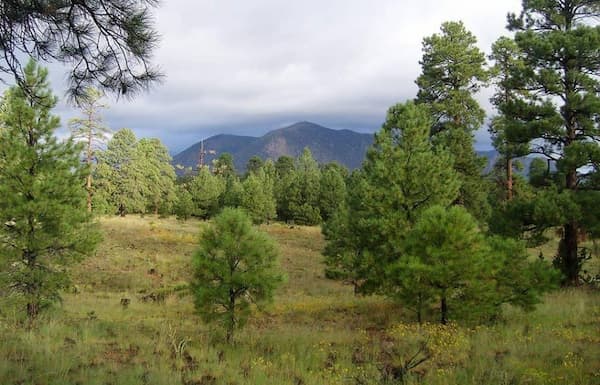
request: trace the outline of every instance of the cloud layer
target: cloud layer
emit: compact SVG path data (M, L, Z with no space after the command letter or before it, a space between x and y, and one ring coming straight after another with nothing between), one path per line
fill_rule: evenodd
M389 0L341 0L289 2L270 0L235 1L229 0L212 0L200 1L168 0L155 11L157 27L163 38L154 60L166 74L166 81L133 101L115 100L105 117L112 128L131 127L140 136L158 136L175 152L205 137L222 132L250 135L257 135L299 120L309 120L334 128L347 128L370 133L379 128L390 105L414 97L416 93L415 79L420 72L421 42L424 37L438 32L442 21L461 20L478 37L480 48L487 52L495 39L505 33L506 12L519 12L520 0L482 1L423 0L416 2ZM64 71L52 65L55 89L59 89ZM77 112L62 104L61 115L65 118L74 116ZM479 146L489 146L484 134L478 133ZM486 106L489 95L481 95L480 99Z

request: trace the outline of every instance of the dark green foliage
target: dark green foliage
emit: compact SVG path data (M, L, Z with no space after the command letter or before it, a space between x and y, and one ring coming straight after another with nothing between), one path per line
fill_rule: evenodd
M552 184L551 175L551 171L548 164L548 160L541 158L536 158L531 161L529 168L529 182L532 186L537 187L547 187Z
M246 167L246 174L249 175L253 173L255 173L260 169L261 169L264 163L262 159L258 156L252 156L248 161Z
M105 151L99 152L98 157L98 164L95 171L96 187L95 207L99 209L106 207L106 211L111 214L117 213L122 216L131 213L145 213L149 211L155 214L166 214L172 212L175 195L175 173L171 163L171 158L166 147L158 139L148 138L137 140L132 130L128 129L123 129L116 132L108 143Z
M397 262L402 256L401 243L423 210L435 204L450 205L458 195L458 183L456 174L452 168L452 159L448 153L439 149L434 151L429 138L431 123L427 109L412 102L391 107L381 131L376 134L374 146L369 150L362 172L353 174L348 185L347 204L340 213L336 213L324 227L324 234L329 242L325 251L328 274L359 283L361 293L370 293L382 290L385 283L385 272L389 265Z
M595 171L600 160L598 117L600 113L600 96L597 91L600 86L600 63L597 59L600 52L600 27L597 22L600 11L597 1L575 0L561 2L536 0L538 1L523 1L521 15L508 15L509 29L515 32L514 40L522 55L524 66L514 70L512 76L520 81L528 92L504 107L503 114L522 124L510 125L506 136L514 142L531 143L531 151L541 154L549 160L556 161L557 172L554 178L559 190L568 190L569 194L563 196L571 200L573 206L584 199L579 199L579 195L586 195L590 191L580 188ZM579 235L587 231L578 221L577 214L586 209L572 207L575 213L560 213L556 216L564 220L553 224L562 226L562 236L557 257L568 284L574 285L579 282L580 256Z
M268 222L276 217L276 203L274 193L274 180L269 177L262 168L260 168L249 174L242 184L242 190L240 206L245 209L254 223L257 224Z
M348 170L336 163L331 163L326 165L321 172L319 204L319 210L322 217L323 221L327 221L331 216L343 206L346 193L346 186L345 177L348 173Z
M475 221L464 208L457 206L448 208L441 206L433 206L423 212L408 235L405 245L406 260L392 266L391 275L401 278L410 277L410 282L414 284L407 293L400 291L396 294L402 300L406 298L410 299L416 295L422 297L417 305L422 306L434 301L440 304L440 322L446 324L455 307L467 307L464 297L476 297L492 289L485 280L491 275L491 264L484 238ZM417 309L418 314L422 311L421 307Z
M500 155L500 158L495 166L495 171L504 171L502 177L496 178L497 182L504 183L504 196L499 201L513 199L515 187L515 171L519 171L518 164L514 159L529 154L529 143L510 141L507 131L511 129L511 125L520 124L509 115L503 113L507 106L520 96L527 94L519 79L514 77L514 73L523 69L525 65L518 47L513 40L503 37L493 44L490 59L496 61L491 70L496 88L496 92L491 100L500 113L492 119L489 129L492 139L492 143Z
M389 273L393 282L399 282L392 287L398 300L414 309L421 321L421 313L433 302L439 304L440 320L446 324L450 318L467 319L478 322L497 317L500 313L502 304L508 303L530 310L541 300L541 295L556 286L559 277L549 264L541 260L530 262L524 244L518 241L496 237L486 239L472 216L463 208L459 206L448 208L433 206L422 214L404 242L406 256L390 268Z
M477 40L464 26L461 22L447 22L442 24L441 34L435 34L424 39L423 44L422 72L416 82L419 87L417 102L427 106L433 117L431 134L436 145L446 148L454 157L454 169L459 173L460 183L460 193L455 203L463 205L480 220L485 220L490 212L487 202L487 186L481 176L486 161L476 155L473 145L474 141L473 132L483 125L485 113L474 98L474 94L478 91L487 79L488 75L484 68L485 56L476 46Z
M36 59L73 65L69 78L71 95L77 98L83 96L88 86L96 86L104 90L128 96L147 87L154 81L160 78L159 72L150 65L150 57L159 37L153 28L150 9L158 3L154 0L131 1L127 0L104 0L91 2L69 1L34 1L12 0L2 2L0 9L0 71L14 75L19 83L27 84L24 80L21 64L23 57L32 57Z
M183 185L179 185L176 189L176 197L174 207L174 213L179 220L185 220L189 219L192 215L194 210L194 204L192 198L192 196L187 189Z
M145 185L143 194L146 208L155 214L171 212L174 199L175 199L175 172L171 164L172 159L167 148L163 145L159 139L149 138L144 138L139 140L136 146L136 160L139 164L142 180L139 182Z
M50 114L58 101L52 94L47 81L47 71L30 61L25 69L23 82L28 92L19 87L13 87L8 90L3 101L0 136L0 246L0 293L13 294L24 301L31 322L44 307L59 299L59 292L70 282L65 266L81 259L93 251L99 236L86 209L86 191L83 183L89 168L80 162L81 147L70 139L60 143L54 135L59 125L59 118Z
M233 156L229 153L222 153L217 159L213 160L213 164L212 169L214 174L227 178L238 175L237 174L234 164Z
M221 196L221 207L239 207L242 201L242 197L244 190L239 178L237 175L230 175L225 178L225 190Z
M194 296L196 309L206 322L216 322L225 328L228 342L232 342L235 329L244 325L251 311L251 303L260 307L272 301L274 289L282 282L282 276L277 270L277 252L274 242L263 233L252 227L250 220L241 209L225 208L221 214L214 218L214 223L202 233L199 249L194 256L194 279L191 285Z
M215 215L220 209L220 200L225 188L225 180L218 176L212 174L207 167L202 167L198 173L187 186L188 190L192 196L192 200L194 204L193 215L205 219L207 219Z
M119 213L122 217L129 213L142 212L145 210L143 175L139 164L136 160L136 148L137 140L132 130L128 129L122 129L117 131L108 143L106 150L98 154L98 165L95 177L98 183L98 189L104 189L104 195L108 196L108 204L111 208L111 214Z
M303 152L297 161L295 167L290 166L288 157L280 157L274 166L277 174L279 177L275 186L275 191L277 203L277 213L280 220L289 221L302 225L314 225L321 222L321 216L319 207L320 185L321 174L317 163L314 159L309 149L305 148Z
M560 275L556 270L552 269L550 264L542 258L538 258L534 261L529 261L530 258L523 242L514 239L497 237L488 237L487 242L490 249L491 257L489 262L493 269L494 289L493 294L486 305L491 306L492 315L499 313L501 304L509 303L527 310L533 310L534 306L541 302L542 295L558 286Z
M278 178L282 178L286 176L290 173L295 170L295 162L293 158L289 156L280 156L275 163L275 168L277 172Z

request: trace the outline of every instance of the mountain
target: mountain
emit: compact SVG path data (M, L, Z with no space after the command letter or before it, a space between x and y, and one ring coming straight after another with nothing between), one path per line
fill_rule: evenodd
M301 122L269 132L261 137L241 136L224 134L216 135L204 140L204 146L206 153L205 164L209 164L221 154L227 152L233 156L236 169L240 172L244 172L247 162L251 157L256 155L262 158L275 160L283 155L295 157L299 156L305 147L310 148L314 158L320 163L336 161L352 170L360 167L364 159L367 150L373 141L373 134L365 134L347 130L334 130L309 122ZM198 142L173 157L173 164L188 167L197 167L201 143ZM485 173L489 172L499 154L494 150L489 151L478 151L479 155L487 159ZM527 171L530 158L523 158Z
M205 156L205 163L208 164L222 153L227 152L233 156L236 169L240 172L243 172L249 159L256 155L262 158L275 160L283 155L295 157L299 156L305 147L310 148L314 158L320 163L336 161L351 169L360 168L367 149L373 143L373 134L363 134L348 130L334 130L309 122L300 122L290 126L271 131L261 137L255 137L231 135L217 135L204 140L204 147L206 152L216 152ZM173 164L188 167L194 167L199 163L200 141L173 157Z

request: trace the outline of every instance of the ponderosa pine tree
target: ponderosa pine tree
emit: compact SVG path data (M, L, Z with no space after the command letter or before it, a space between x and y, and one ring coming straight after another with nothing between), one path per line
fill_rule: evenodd
M124 216L129 213L143 212L145 208L144 196L147 185L144 180L143 170L139 161L137 161L138 154L136 150L137 140L134 132L130 129L121 129L114 134L112 138L108 141L106 150L98 153L98 166L96 170L96 179L104 191L100 194L107 197L111 212Z
M490 101L498 108L499 114L493 118L489 129L494 147L500 155L498 167L506 173L503 179L505 187L505 200L512 200L514 193L514 176L515 166L514 159L529 154L529 143L511 141L507 136L508 125L514 125L520 123L502 113L504 108L515 101L520 95L524 95L528 92L522 86L519 78L513 75L517 72L521 72L525 66L522 55L514 41L503 36L493 44L490 59L495 61L491 71L496 88L496 92Z
M237 176L237 173L234 164L233 156L229 153L226 152L219 155L217 159L213 160L212 170L213 174L221 176L227 179L232 176Z
M254 223L259 224L268 222L276 217L276 203L274 193L274 182L265 172L262 167L249 174L242 184L243 189L240 206L245 209Z
M222 213L215 217L212 225L202 232L199 249L194 256L194 277L191 286L196 309L206 322L217 322L225 328L228 343L232 343L235 329L243 327L251 311L251 304L262 306L272 301L274 289L282 282L283 276L278 272L277 263L278 253L274 242L263 233L254 228L245 213L241 209L225 208Z
M145 206L151 210L154 214L164 214L171 211L172 204L175 199L175 171L171 163L172 159L167 149L158 138L143 138L138 141L135 149L136 155L133 161L137 163L134 167L141 172L142 176L141 182L145 187L143 190L145 201Z
M249 159L246 165L246 175L249 175L256 172L263 167L264 163L264 162L260 157L255 155Z
M456 203L463 205L480 220L484 220L489 213L487 198L486 184L482 178L482 173L486 161L482 158L478 157L474 149L474 132L484 124L485 113L473 96L489 77L484 67L486 62L484 53L476 46L477 38L466 29L462 22L444 22L441 27L441 34L435 34L423 40L422 73L416 81L419 88L417 103L427 105L433 117L431 132L434 143L447 149L453 156L455 170L459 173L461 185Z
M0 228L0 283L5 288L1 292L17 295L23 299L29 320L33 321L42 309L59 298L59 292L68 282L68 274L63 267L79 260L93 251L99 236L86 209L86 193L83 182L88 171L88 167L80 162L81 146L69 139L60 143L55 136L55 131L59 126L59 117L51 115L51 110L56 106L57 100L52 94L47 79L47 71L31 60L24 70L23 82L27 88L27 93L20 87L11 87L4 97L0 136L0 219L3 224Z
M303 225L316 225L322 221L319 209L320 179L320 172L317 161L313 157L309 148L305 148L297 160L297 164L293 179L286 194L285 199L289 200L289 207L291 216L295 223Z
M433 205L449 206L457 197L459 188L458 176L452 167L452 156L441 148L434 148L429 138L431 120L428 109L424 106L410 102L390 107L386 121L381 129L375 136L374 144L369 150L361 173L351 178L348 189L346 213L336 213L324 228L324 234L328 242L325 252L328 276L333 276L344 280L350 278L360 292L366 293L380 292L393 298L401 288L392 286L386 276L389 267L403 258L402 242L424 209Z
M184 221L188 220L192 215L194 208L194 204L190 193L184 185L177 185L176 188L175 203L174 201L173 211L177 219Z
M80 97L89 86L95 86L105 90L128 96L147 87L161 76L159 72L151 66L150 59L157 42L158 36L153 26L150 10L159 3L155 0L108 0L85 2L68 0L60 1L34 1L13 0L1 2L0 12L0 73L8 73L15 77L18 83L24 85L22 60L30 56L39 60L56 62L73 65L69 77L69 90L72 96Z
M578 203L589 201L586 196L597 195L597 191L590 191L585 185L600 164L599 128L600 98L598 91L600 84L600 27L598 23L600 8L598 1L584 0L551 1L545 0L523 0L521 15L510 14L508 18L509 29L515 32L515 42L522 53L525 66L517 75L523 79L524 87L530 92L505 108L504 114L525 123L513 127L509 135L513 141L532 142L531 151L536 152L555 162L562 179L557 189L573 203L566 206L571 210L555 216L563 221L554 224L562 226L562 234L557 254L556 263L564 274L566 284L578 285L582 258L586 250L581 249L578 237L587 229L582 225L583 215L594 217L600 222L600 212L595 207L582 207Z
M212 174L207 166L205 166L200 169L198 174L188 183L187 187L192 197L192 201L194 202L194 208L193 215L205 219L207 219L215 215L219 210L221 197L224 192L226 186L225 181L222 177Z
M462 206L445 207L437 205L429 208L422 213L403 243L405 257L390 267L390 275L396 279L403 291L398 291L400 301L416 310L419 323L422 312L435 302L439 304L440 323L446 324L450 318L470 319L475 322L484 322L499 316L502 304L509 303L530 311L541 299L542 294L555 287L557 282L557 275L548 262L540 260L531 262L523 242L497 237L487 238L479 228L475 219Z
M349 172L343 169L343 166L336 163L331 163L324 166L321 172L320 186L319 205L320 213L322 217L323 221L327 221L336 211L340 210L343 206L346 194L346 185L344 173L346 176Z
M104 125L100 110L108 107L101 100L103 95L99 90L92 88L88 88L77 103L84 117L82 118L74 118L69 121L69 124L73 137L82 141L85 145L85 160L88 166L88 174L86 178L87 202L87 208L90 213L92 209L93 190L92 182L94 170L97 160L94 154L101 144L106 142L110 129Z

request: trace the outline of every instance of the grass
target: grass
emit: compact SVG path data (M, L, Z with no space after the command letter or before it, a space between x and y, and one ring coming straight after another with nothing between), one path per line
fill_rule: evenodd
M195 221L181 223L171 219L127 217L102 219L101 224L105 237L95 256L72 268L73 290L64 294L62 305L46 312L31 331L19 325L21 315L6 303L0 304L0 384L54 385L75 384L87 385L172 384L182 385L239 384L307 385L312 384L468 384L600 384L600 292L582 288L558 291L548 295L535 312L527 313L507 307L504 318L497 324L472 328L456 325L442 327L434 323L417 326L411 314L379 297L356 297L350 287L324 278L321 253L324 243L318 228L274 224L262 227L280 244L281 264L288 278L272 305L265 313L257 313L237 336L235 346L224 345L220 331L202 323L194 311L191 298L180 290L190 277L190 259L196 247L199 231L207 223ZM430 357L414 368L403 370L426 356ZM120 304L124 298L131 300L127 308Z

